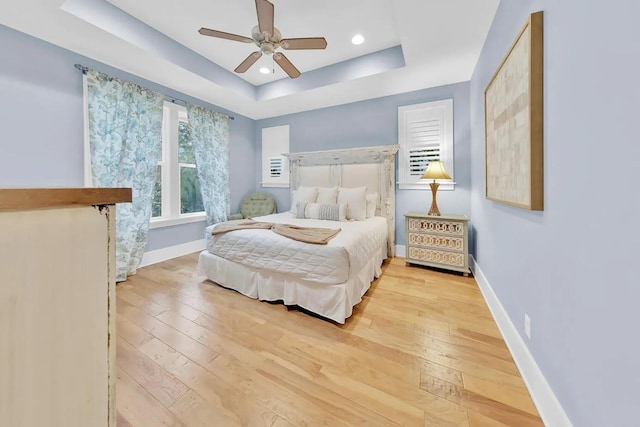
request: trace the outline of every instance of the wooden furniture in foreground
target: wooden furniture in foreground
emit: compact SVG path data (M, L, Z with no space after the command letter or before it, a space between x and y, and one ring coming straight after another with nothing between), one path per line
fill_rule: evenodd
M474 279L434 271L405 267L403 259L394 257L382 264L383 275L375 281L345 325L338 325L278 304L266 304L221 287L212 286L194 273L199 254L194 254L139 269L137 274L117 286L117 400L118 420L122 426L305 426L392 426L537 427L544 426Z
M114 225L115 203L131 201L131 189L84 188L80 189L0 189L0 426L25 427L60 427L115 426L115 270Z
M466 276L469 274L468 253L468 224L469 218L463 215L445 215L435 216L417 212L410 212L405 214L406 230L406 264L416 264L461 272Z

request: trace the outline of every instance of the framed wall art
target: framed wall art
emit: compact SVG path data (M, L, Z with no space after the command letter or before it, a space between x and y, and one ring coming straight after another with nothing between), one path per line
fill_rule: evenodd
M531 210L543 210L543 15L543 11L531 14L485 90L485 146L486 198L495 201Z

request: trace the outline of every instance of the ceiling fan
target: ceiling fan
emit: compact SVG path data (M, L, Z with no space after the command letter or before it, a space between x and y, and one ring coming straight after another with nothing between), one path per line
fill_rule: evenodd
M198 32L202 35L220 38L247 43L254 43L258 46L259 50L250 54L242 63L235 68L235 73L244 73L263 55L272 55L275 62L292 78L297 78L301 73L288 59L283 53L275 50L281 48L288 50L315 49L325 49L327 45L325 37L295 38L283 39L279 30L274 25L274 5L267 0L255 0L258 21L258 25L252 29L251 38L243 36L206 28L201 28Z

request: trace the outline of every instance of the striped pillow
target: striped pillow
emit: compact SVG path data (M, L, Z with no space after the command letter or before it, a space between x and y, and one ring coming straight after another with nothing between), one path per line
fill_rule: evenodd
M346 221L346 204L325 204L302 202L298 202L297 207L297 218L326 220L337 221Z

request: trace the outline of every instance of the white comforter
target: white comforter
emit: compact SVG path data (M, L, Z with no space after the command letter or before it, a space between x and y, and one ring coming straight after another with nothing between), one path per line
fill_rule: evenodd
M304 243L281 236L270 230L239 230L214 236L211 235L212 226L206 228L205 234L207 250L220 257L253 268L285 273L301 280L307 280L325 284L336 284L345 282L352 271L357 273L378 252L380 248L386 246L387 236L387 222L385 218L375 217L364 221L342 222L320 220L300 219L294 217L288 212L253 218L257 221L292 224L309 227L340 228L341 232L326 245L319 245Z

